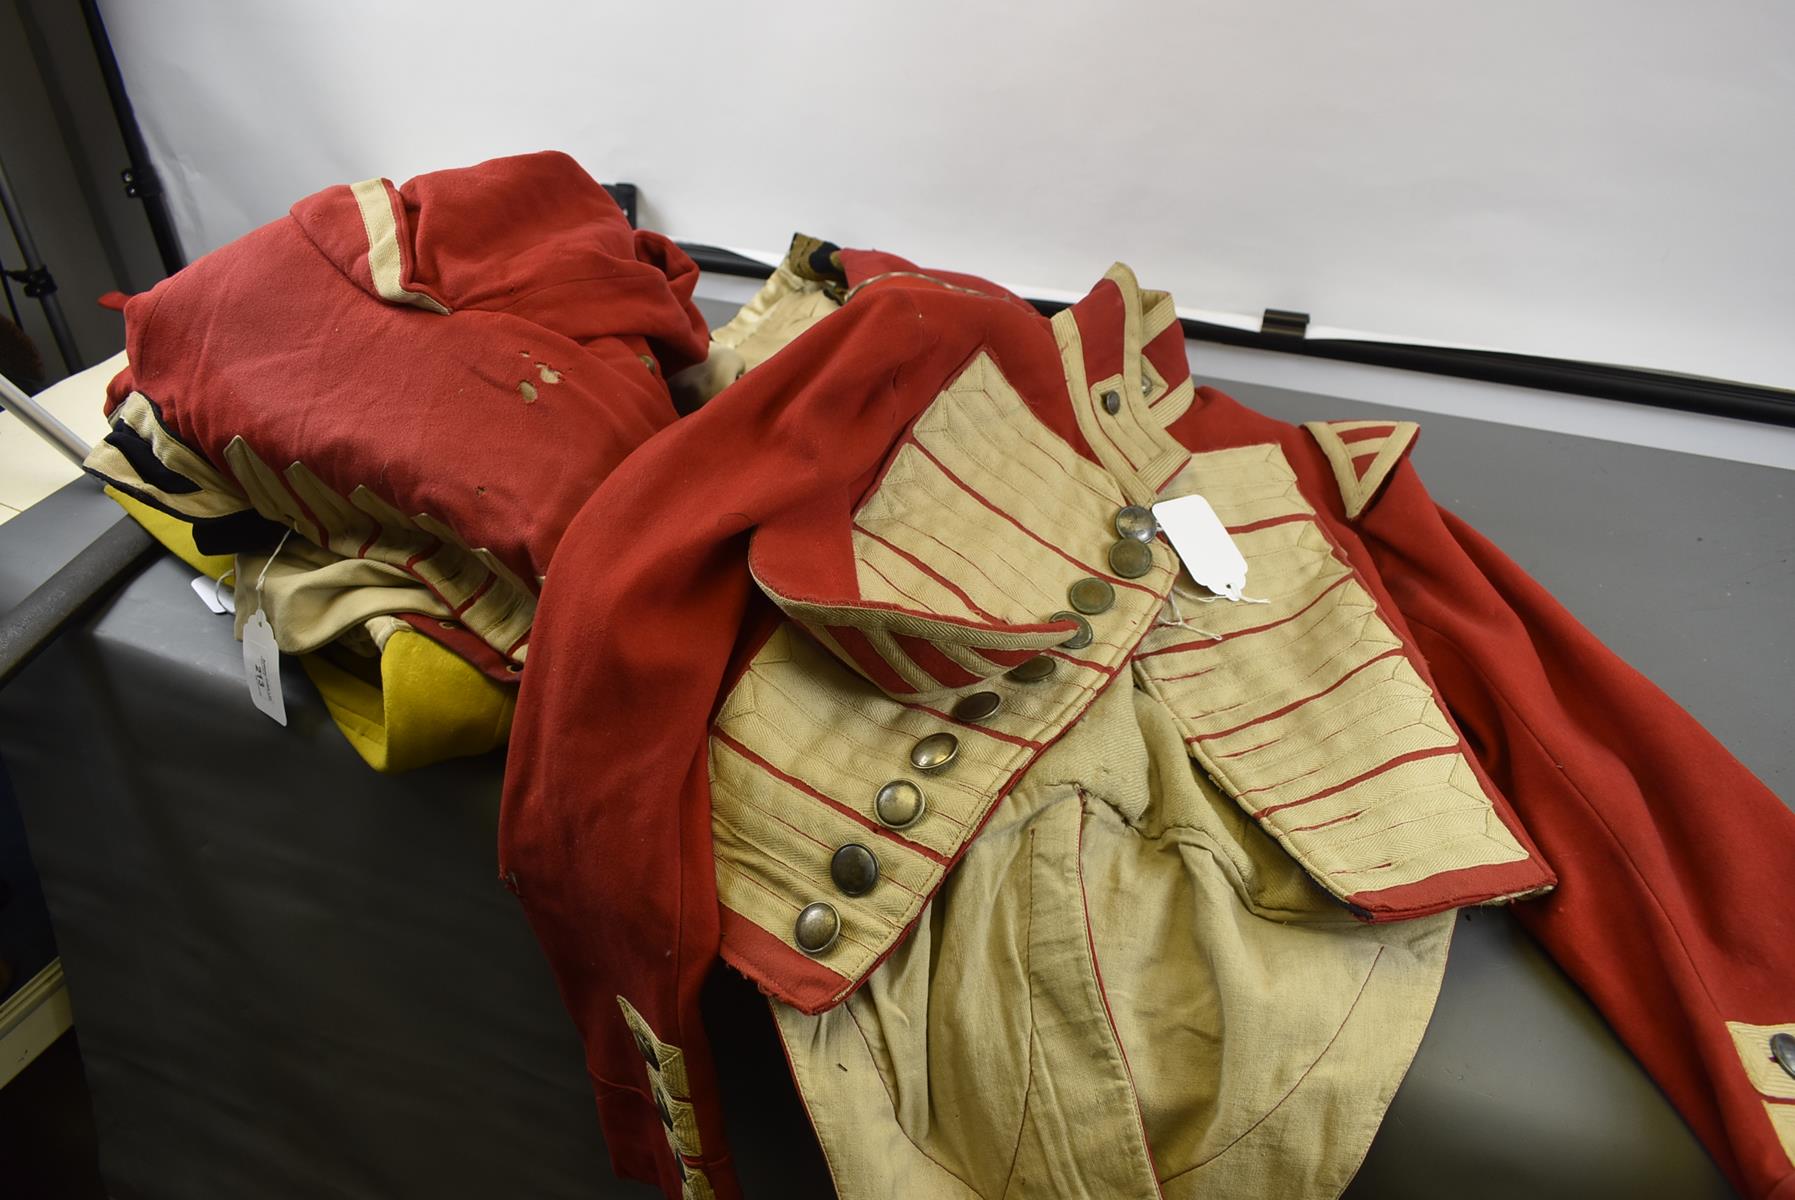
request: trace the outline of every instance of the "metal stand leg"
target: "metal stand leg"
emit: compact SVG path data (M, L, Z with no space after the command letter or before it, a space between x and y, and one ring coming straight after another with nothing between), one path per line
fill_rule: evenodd
M64 363L70 373L78 371L85 365L55 292L56 284L47 267L43 264L22 212L17 203L3 164L0 162L0 206L24 260L23 270L12 274L22 282L25 296L39 300Z

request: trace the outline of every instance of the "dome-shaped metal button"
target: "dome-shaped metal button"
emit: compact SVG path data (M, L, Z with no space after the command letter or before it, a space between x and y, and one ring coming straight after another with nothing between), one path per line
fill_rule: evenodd
M1074 582L1068 589L1068 599L1073 609L1082 614L1095 615L1105 612L1114 604L1114 589L1107 581L1093 577L1087 577Z
M658 1055L653 1045L644 1034L631 1030L639 1052L647 1064L659 1069L660 1065Z
M863 895L872 890L879 878L880 870L877 858L869 848L857 843L848 843L839 848L832 857L830 867L831 879L845 895L855 897Z
M876 795L874 803L875 816L885 827L901 830L915 824L926 811L926 798L921 788L909 780L895 780L883 786Z
M1150 509L1140 505L1129 505L1118 510L1114 522L1115 530L1119 537L1142 542L1151 542L1158 530L1156 519Z
M668 1102L660 1088L656 1087L653 1092L654 1100L662 1122L669 1129L674 1128L674 1119Z
M918 740L912 747L909 757L912 766L922 771L935 771L946 767L957 755L959 743L955 735L943 732L929 735Z
M963 696L953 705L952 714L956 719L969 722L983 721L996 713L1002 706L1002 701L998 693L991 691L980 691Z
M1091 623L1078 613L1066 611L1052 613L1049 620L1056 621L1068 620L1076 623L1077 630L1060 643L1061 648L1072 650L1082 649L1089 646L1095 638Z
M805 906L799 913L794 926L794 939L799 949L808 954L817 955L824 953L837 942L841 929L841 921L837 910L829 903L818 901Z
M1121 397L1119 392L1112 389L1101 393L1101 402L1104 409L1109 415L1115 415L1119 412L1121 405Z
M1152 551L1148 543L1123 537L1111 545L1108 559L1111 569L1122 578L1138 578L1148 573L1153 565Z
M1769 1043L1772 1056L1790 1076L1795 1077L1795 1036L1785 1032L1779 1032L1770 1036Z
M1006 673L1006 678L1019 682L1030 683L1042 681L1053 675L1057 668L1057 661L1050 656L1041 655L1024 662Z

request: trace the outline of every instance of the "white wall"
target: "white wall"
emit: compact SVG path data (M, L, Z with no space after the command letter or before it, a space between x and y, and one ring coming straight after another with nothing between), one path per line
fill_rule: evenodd
M224 243L327 183L418 172L542 146L569 149L599 178L641 184L649 222L679 237L777 253L794 228L969 270L1036 292L1081 291L1114 257L1131 261L1150 284L1172 288L1185 310L1252 315L1269 306L1309 310L1320 325L1392 336L1626 363L1787 386L1795 383L1795 5L1778 0L1426 0L988 5L930 0L878 5L435 0L112 0L102 8L191 254Z

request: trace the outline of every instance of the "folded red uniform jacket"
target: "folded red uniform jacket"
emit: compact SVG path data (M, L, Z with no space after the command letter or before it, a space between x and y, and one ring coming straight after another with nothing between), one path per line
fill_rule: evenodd
M564 153L544 152L427 174L398 187L382 178L330 188L295 203L288 215L220 248L127 303L128 368L109 387L112 432L87 465L116 487L192 523L203 553L269 548L283 524L333 557L376 563L403 586L428 590L440 619L414 620L417 628L504 680L524 662L537 590L566 526L600 481L630 452L676 417L664 378L706 356L707 328L690 299L698 271L686 255L661 235L632 229L608 193Z
M1407 460L1416 427L1392 420L1283 425L1192 382L1169 296L1142 291L1123 267L1051 321L991 285L869 253L841 252L846 303L623 463L569 527L545 591L515 726L501 827L501 865L549 954L584 1043L616 1166L677 1196L735 1195L698 990L720 955L791 1013L826 1013L877 974L1008 791L1118 678L1162 703L1199 771L1351 915L1373 923L1419 919L1455 906L1508 900L1661 1084L1723 1167L1748 1195L1794 1195L1795 1079L1774 1056L1795 1049L1795 908L1786 899L1795 817L1674 703L1615 657L1502 554L1432 501ZM1142 514L1157 498L1204 493L1246 557L1263 605L1209 604L1183 624L1165 617L1179 562ZM858 856L843 875L827 853L845 830Z

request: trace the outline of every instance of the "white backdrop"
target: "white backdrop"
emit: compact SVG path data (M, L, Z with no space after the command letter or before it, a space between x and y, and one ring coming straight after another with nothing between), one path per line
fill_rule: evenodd
M540 147L568 149L598 178L641 185L647 222L678 237L777 255L794 229L978 273L1037 294L1080 292L1116 257L1175 294L1185 311L1251 317L1267 307L1300 308L1336 330L1625 363L1789 387L1795 381L1795 6L1782 0L1409 0L991 5L925 0L875 6L789 2L580 4L539 0L109 0L103 14L191 257L234 238L322 186L382 174L394 178Z

